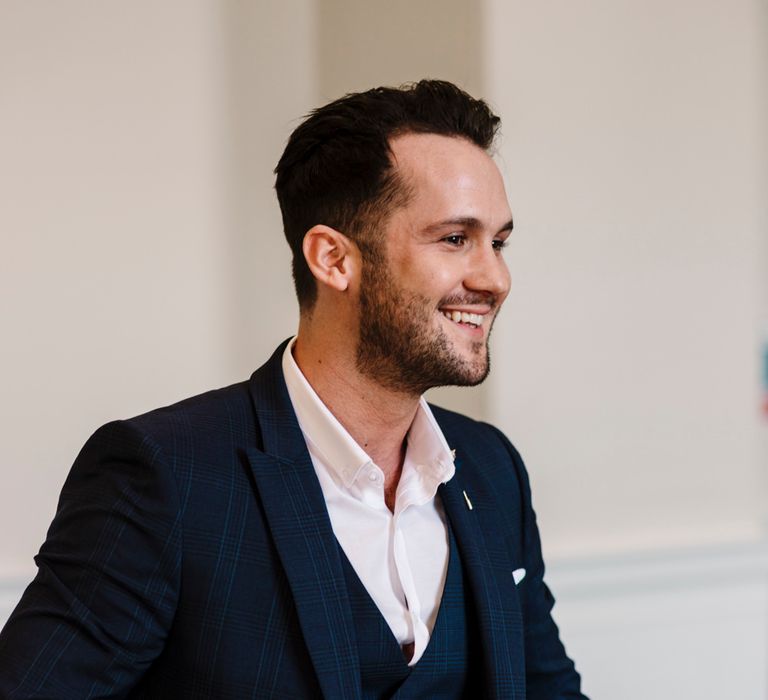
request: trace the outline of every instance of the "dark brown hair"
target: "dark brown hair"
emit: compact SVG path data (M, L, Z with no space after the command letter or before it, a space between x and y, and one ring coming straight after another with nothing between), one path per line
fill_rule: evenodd
M377 243L374 232L394 208L407 202L408 192L392 166L389 142L393 137L408 133L428 133L465 138L488 152L501 122L484 101L475 99L452 83L436 80L422 80L398 88L380 87L359 93L351 93L311 112L300 126L293 132L275 169L276 179L275 187L282 214L285 235L293 253L293 276L300 307L305 311L313 306L317 293L316 282L303 257L302 244L306 231L318 224L323 224L345 233L363 249L375 250Z

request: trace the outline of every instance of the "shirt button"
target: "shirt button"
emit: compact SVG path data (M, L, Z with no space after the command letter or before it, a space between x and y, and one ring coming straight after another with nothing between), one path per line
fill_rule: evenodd
M368 477L371 482L377 482L378 480L378 476L374 471L370 471Z

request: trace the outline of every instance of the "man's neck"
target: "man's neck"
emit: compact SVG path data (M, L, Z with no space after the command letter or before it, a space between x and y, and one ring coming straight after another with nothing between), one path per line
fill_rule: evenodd
M318 337L309 337L301 331L292 352L297 365L321 400L382 471L385 477L385 497L391 509L402 468L406 447L405 439L419 405L419 396L393 391L360 374L356 366L353 348L345 347L336 342L326 348Z

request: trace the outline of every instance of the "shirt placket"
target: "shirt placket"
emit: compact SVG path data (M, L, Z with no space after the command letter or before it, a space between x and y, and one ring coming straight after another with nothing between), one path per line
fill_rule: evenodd
M427 645L429 637L429 631L422 619L421 602L418 594L409 559L405 535L403 529L403 515L410 504L405 504L403 508L397 508L392 520L393 554L397 575L406 600L407 608L407 617L410 630L414 643L413 657L410 663L415 663L422 655Z

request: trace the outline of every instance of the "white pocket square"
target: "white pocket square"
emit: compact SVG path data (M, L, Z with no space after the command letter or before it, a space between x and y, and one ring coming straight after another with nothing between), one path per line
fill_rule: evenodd
M515 585L517 585L522 581L526 574L526 570L523 568L518 568L512 572L513 578Z

